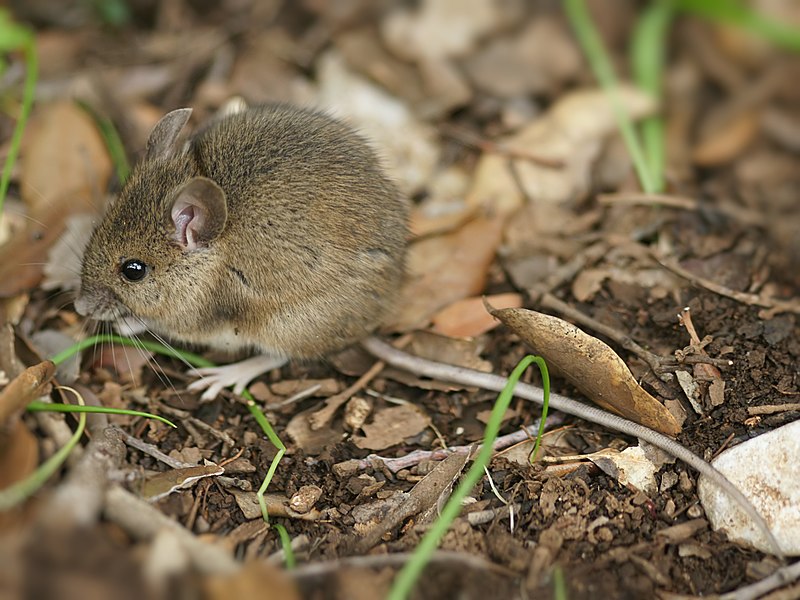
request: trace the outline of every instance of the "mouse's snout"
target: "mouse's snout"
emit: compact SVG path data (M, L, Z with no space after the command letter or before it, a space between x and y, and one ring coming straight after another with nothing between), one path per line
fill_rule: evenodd
M85 284L81 286L80 293L74 302L74 306L77 312L83 316L98 320L115 320L125 315L126 311L114 292L103 286L86 286Z
M87 317L91 316L91 304L86 295L82 293L75 299L74 306L77 312L81 315Z

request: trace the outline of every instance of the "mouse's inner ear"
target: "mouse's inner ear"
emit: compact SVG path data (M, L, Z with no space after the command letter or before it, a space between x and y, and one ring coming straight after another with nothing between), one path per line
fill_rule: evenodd
M146 149L145 158L148 160L159 159L165 159L176 154L176 142L181 132L185 126L192 112L192 108L185 108L172 111L163 117L155 126L151 132L146 145Z
M190 251L205 247L223 231L227 220L227 208L225 195L222 189L212 180L204 177L195 177L180 187L174 197L170 212L171 221L174 227L173 240L185 250Z

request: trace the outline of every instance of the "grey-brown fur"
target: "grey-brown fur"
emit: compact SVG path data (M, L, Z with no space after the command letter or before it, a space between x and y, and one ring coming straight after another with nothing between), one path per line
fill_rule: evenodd
M251 108L212 122L183 146L175 139L189 113L171 115L173 122L154 129L146 157L134 170L116 202L109 209L90 240L84 258L81 296L75 304L81 312L104 320L129 315L141 318L155 331L176 340L228 348L250 347L291 357L317 357L359 340L380 324L391 307L402 281L407 237L407 203L381 169L378 159L365 141L346 126L323 114L281 105ZM187 251L172 239L176 229L169 214L178 189L198 175L210 179L224 191L227 215L223 232L205 246ZM120 264L134 257L153 267L142 281L130 282L120 275Z

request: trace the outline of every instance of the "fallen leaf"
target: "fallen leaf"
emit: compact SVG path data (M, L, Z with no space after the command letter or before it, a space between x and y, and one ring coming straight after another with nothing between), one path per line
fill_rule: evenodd
M266 523L263 519L258 520L249 520L242 523L228 533L226 533L219 543L223 544L233 554L239 544L245 543L267 532L270 528L270 524ZM230 597L225 596L226 599Z
M658 467L646 457L644 450L638 446L627 448L621 452L614 449L608 448L585 456L601 470L618 481L622 486L630 486L645 493L649 496L655 493L657 489L657 483L655 477Z
M220 475L225 472L225 468L213 463L202 465L170 470L156 474L147 478L142 482L139 493L142 498L150 502L154 502L165 497L178 490L190 488L202 478Z
M409 517L419 515L415 521L419 525L427 525L437 518L450 495L454 483L463 470L469 457L467 453L454 453L440 462L406 494L396 494L388 499L375 502L372 507L366 507L370 514L365 516L372 522L359 528L362 534L352 547L355 553L364 554L378 542L384 534L398 526ZM359 523L366 523L363 516ZM362 504L362 516L365 511Z
M423 0L414 9L404 7L396 9L382 21L381 32L387 46L395 55L407 60L412 61L429 58L443 58L464 56L472 51L481 38L515 17L510 5L501 9L499 4L493 0Z
M683 370L677 370L675 373L678 383L692 407L698 415L703 415L705 412L702 405L701 398L702 393L698 384L690 372Z
M94 226L95 216L89 213L73 214L66 218L65 229L59 238L49 249L47 260L43 270L44 277L41 284L42 289L50 291L58 288L65 290L78 290L80 283L80 276L83 253Z
M99 200L106 191L112 170L111 160L97 128L89 116L72 102L66 101L44 106L36 112L24 139L24 152L21 158L20 189L22 197L29 209L25 228L17 233L0 251L0 296L8 297L34 287L41 279L48 251L58 240L69 216L80 213L98 214L100 204Z
M342 391L343 387L340 381L334 378L328 378L326 379L313 379L283 380L270 384L269 389L272 393L281 396L289 397L304 393L312 388L316 388L313 394L314 397L327 397L338 393Z
M0 393L0 425L4 425L13 417L21 412L27 404L46 393L51 380L55 372L55 365L48 360L28 368L10 382Z
M75 339L63 332L53 329L42 329L29 334L30 343L39 356L47 357L56 355L75 344ZM80 370L81 354L77 353L61 362L56 368L55 376L62 385L70 385L77 380Z
M203 583L203 597L209 600L229 600L233 598L272 598L284 600L300 600L301 596L298 587L286 573L262 560L258 560L246 564L234 574L228 575L218 575L206 577Z
M112 171L112 164L104 142L95 124L87 113L71 101L60 101L37 109L26 132L24 142L24 153L21 158L20 190L23 200L28 204L32 218L39 218L69 199L71 212L96 212L99 198L105 193Z
M330 426L313 429L310 422L310 417L317 413L317 408L313 407L293 416L286 427L286 432L298 448L302 449L305 454L315 456L342 440L343 432Z
M483 345L474 340L453 338L438 333L427 331L417 331L412 334L405 350L415 355L429 360L433 360L461 367L487 372L493 371L491 362L481 358L480 354L483 349Z
M575 278L572 283L572 294L578 302L586 302L592 299L602 288L603 283L610 275L608 268L588 268L581 271Z
M717 166L731 162L745 150L754 140L759 132L759 117L753 110L740 113L732 119L705 136L695 147L692 152L692 161L697 165L705 167Z
M599 156L606 137L617 131L616 121L611 103L605 91L594 89L571 92L564 96L549 111L516 134L501 142L506 154L485 152L477 165L474 183L467 200L471 204L491 207L502 214L510 214L520 207L526 197L539 202L561 203L584 197L590 188L592 167ZM629 86L622 86L619 90L620 102L633 121L651 114L656 110L656 103L643 92ZM553 168L519 158L510 158L509 153L533 152L538 156L562 163L562 168Z
M486 310L483 298L473 297L457 301L447 306L432 317L433 331L449 336L458 337L474 337L489 331L498 325L496 319ZM498 308L518 308L522 306L522 295L514 293L506 293L486 297L486 301L492 306Z
M73 210L70 205L73 199L79 200L71 195L64 195L62 203L55 204L52 210L48 211L40 217L28 219L24 228L16 233L11 240L0 248L0 297L8 298L34 288L41 281L49 249L57 242L64 228L64 223Z
M318 104L329 107L340 116L344 116L380 149L390 175L407 194L413 194L424 187L438 164L440 151L435 130L429 125L418 120L407 105L400 99L391 95L364 78L349 70L341 55L334 49L319 57L317 73L319 86Z
M405 439L415 436L430 425L430 419L414 406L409 404L386 408L376 412L373 422L362 425L365 436L353 436L353 442L359 449L380 450L402 443Z
M491 311L494 315L510 328L544 358L549 368L554 369L576 387L592 401L605 409L650 428L672 436L680 432L678 424L666 408L639 385L621 358L605 343L587 334L575 326L558 318L525 309L503 309Z
M0 490L4 490L23 479L33 472L38 464L39 455L37 439L27 428L22 421L17 421L10 432L0 435Z
M109 368L115 370L122 380L136 382L140 380L142 371L148 364L154 353L142 348L112 344L106 344L99 347L93 355L92 368Z
M427 195L424 201L411 207L410 226L412 239L455 231L469 221L477 216L479 211L478 207L466 205L464 198L470 182L470 177L463 169L456 167L451 167L436 174L430 181L427 187Z
M477 88L490 95L505 98L516 98L528 95L544 96L555 95L565 82L575 79L582 66L582 56L574 37L563 19L541 15L515 34L496 37L484 48L467 59L464 65L466 72Z
M453 233L422 239L411 245L408 260L408 282L402 292L397 313L389 327L401 331L424 326L433 313L452 302L482 292L484 288L488 269L493 261L501 238L502 220L497 217L478 217Z
M369 26L346 29L334 38L334 44L350 66L363 75L376 82L390 93L403 98L414 106L423 101L429 101L422 87L419 75L414 66L405 61L400 60L390 53L382 42L376 29Z
M315 521L321 519L324 513L317 509L312 509L304 513L300 513L293 510L290 505L290 499L281 494L271 493L273 494L264 494L264 499L267 507L267 511L270 516L277 517L283 517L311 521ZM244 491L233 489L227 491L229 491L234 497L245 518L250 520L263 518L256 492Z

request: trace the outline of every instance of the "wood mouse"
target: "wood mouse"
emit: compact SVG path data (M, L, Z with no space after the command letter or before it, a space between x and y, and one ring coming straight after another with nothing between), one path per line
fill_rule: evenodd
M203 396L210 399L231 384L239 393L252 378L293 358L319 358L362 339L377 327L389 312L403 280L408 231L408 203L382 169L376 154L353 129L322 113L275 103L251 108L237 104L182 143L178 142L192 109L174 110L162 118L151 132L144 156L91 236L83 259L80 294L74 305L79 313L96 319L138 321L149 330L177 341L233 351L252 349L260 354L235 365L199 371L206 376L192 385L192 389L208 388Z
M229 366L198 370L205 377L191 384L189 389L205 389L204 398L214 397L227 385L240 393L254 377L293 358L317 358L360 341L367 351L390 364L420 375L500 392L506 383L503 377L426 360L402 352L369 335L390 312L403 280L408 232L408 204L382 170L376 156L365 141L345 125L321 113L277 104L248 108L237 104L182 143L178 141L192 110L174 110L158 121L149 138L144 156L90 238L83 260L81 291L74 305L80 314L101 320L138 322L152 332L178 341L228 350L253 349L257 356ZM779 555L781 551L765 522L746 497L712 466L669 437L608 412L562 396L551 395L551 407L646 441L693 467L727 492L761 528ZM514 394L542 404L542 389L519 383Z

